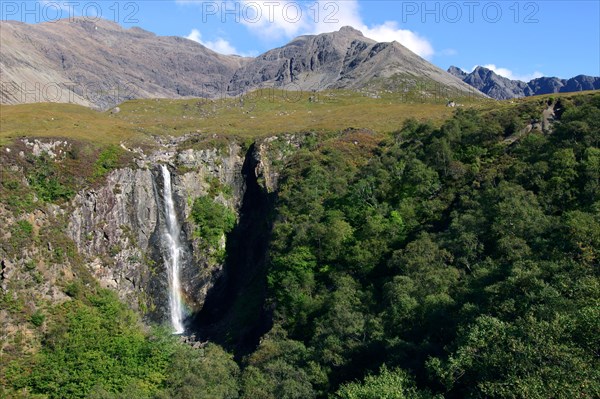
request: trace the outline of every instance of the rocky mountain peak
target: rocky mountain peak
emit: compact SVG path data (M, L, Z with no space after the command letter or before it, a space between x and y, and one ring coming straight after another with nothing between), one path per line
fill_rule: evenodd
M352 35L364 37L363 33L359 30L356 29L351 26L343 26L339 31L340 33L348 35Z
M300 36L284 46L264 53L237 70L230 82L229 88L235 95L256 87L273 86L295 90L354 89L383 87L388 79L396 77L394 85L409 85L402 90L410 90L417 81L437 84L459 93L473 93L473 90L459 79L433 65L397 42L380 43L365 36L358 30L349 26L344 26L338 31L313 35ZM392 89L386 85L387 90Z
M461 80L465 78L467 75L467 73L461 69L455 66L451 66L448 68L448 72L453 75L461 79Z
M485 67L481 66L477 66L472 72L472 74L476 75L483 78L487 77L491 79L496 79L501 76L497 74L493 71Z

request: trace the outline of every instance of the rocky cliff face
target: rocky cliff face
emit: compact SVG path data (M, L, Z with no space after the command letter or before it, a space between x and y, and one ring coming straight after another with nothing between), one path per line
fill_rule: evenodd
M163 262L165 249L161 243L161 232L164 227L164 207L162 201L163 182L157 164L168 164L171 171L174 199L179 221L183 227L183 245L188 246L190 256L183 258L182 280L185 299L190 311L197 311L201 308L208 291L221 272L223 265L210 262L208 256L199 251L198 238L194 238L193 227L190 217L193 199L211 194L215 200L238 212L245 187L241 171L244 158L240 146L234 143L223 149L180 150L177 142L171 142L164 149L136 159L136 167L115 170L107 176L105 185L97 189L89 189L78 193L73 202L74 209L69 221L68 231L81 253L88 257L93 276L104 286L116 290L123 299L155 320L161 320L167 312L167 278ZM229 187L227 196L222 192L212 192L215 185Z
M219 326L253 279L262 277L270 225L269 219L280 173L289 155L294 153L312 135L308 134L264 138L245 148L234 140L217 140L215 144L197 135L162 140L153 150L127 149L126 165L110 171L101 181L86 183L68 200L51 202L39 198L32 186L32 167L41 162L55 172L64 168L67 178L72 178L77 172L67 166L74 146L67 140L38 139L34 140L23 139L0 149L0 225L0 293L4 304L20 310L10 312L0 309L0 327L12 338L30 334L28 318L46 304L56 304L78 295L77 283L92 286L95 282L116 292L121 299L153 322L169 323L167 268L165 264L166 245L163 238L165 211L162 195L164 188L160 165L167 165L171 175L173 198L181 230L179 238L183 248L181 282L191 330L206 326L209 332L219 334ZM217 248L209 247L195 231L197 227L191 217L194 199L207 197L233 211L237 219L235 230L221 238ZM219 250L227 250L225 259L212 256ZM202 324L200 315L208 313L207 324ZM261 317L262 305L258 303L257 318ZM256 326L248 326L250 335Z

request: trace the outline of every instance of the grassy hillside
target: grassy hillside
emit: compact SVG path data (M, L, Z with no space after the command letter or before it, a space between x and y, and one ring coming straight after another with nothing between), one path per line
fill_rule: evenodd
M191 133L226 135L244 138L255 138L284 132L289 133L310 131L319 132L334 132L349 128L366 128L382 133L392 133L408 118L440 124L453 114L454 109L446 106L448 99L386 92L362 93L338 90L315 93L266 90L257 90L237 99L209 100L201 99L179 100L160 99L127 101L119 106L120 112L99 112L78 105L49 103L16 105L0 105L0 145L8 145L17 137L61 137L104 145L121 143L151 145L154 141L153 136L179 136ZM494 111L512 108L521 104L538 104L550 98L569 98L575 94L564 93L507 101L473 98L452 98L463 108L473 108L485 111Z
M17 137L57 137L88 141L103 144L117 144L121 141L130 140L143 140L143 136L136 133L132 127L113 118L107 113L98 112L82 106L71 104L44 103L40 104L8 105L0 105L0 144L8 145Z
M18 137L62 137L102 144L118 144L123 141L132 144L152 142L152 135L167 135L178 136L189 133L222 134L244 137L257 137L284 132L322 131L327 132L338 131L349 127L366 128L381 132L392 132L408 117L440 123L452 114L453 109L447 107L445 98L433 101L413 96L400 96L388 93L374 99L367 94L347 91L332 91L313 93L272 90L260 90L236 99L210 100L199 99L187 100L134 100L120 104L120 113L98 112L81 106L65 104L33 104L0 106L0 144L6 145ZM465 99L465 106L481 106L487 100Z

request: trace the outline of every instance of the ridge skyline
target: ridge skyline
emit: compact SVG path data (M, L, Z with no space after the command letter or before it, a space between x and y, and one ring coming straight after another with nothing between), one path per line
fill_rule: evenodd
M112 20L127 28L137 26L161 36L189 37L218 52L254 56L284 45L296 36L335 31L347 24L362 31L365 36L380 42L397 41L444 70L453 65L467 67L472 65L493 66L496 73L511 79L517 77L556 76L567 78L581 74L600 77L600 3L589 1L551 1L499 3L489 1L473 2L401 2L352 0L344 1L281 1L269 2L244 0L231 2L231 10L224 9L219 2L178 0L141 2L122 1L106 2L78 2L78 6L68 6L66 1L5 1L0 9L0 19L36 23L51 20L58 16L88 16L95 19L95 13L106 19ZM300 19L292 19L294 9L301 12ZM253 11L261 12L261 18L257 18ZM283 10L287 10L287 18L283 14Z

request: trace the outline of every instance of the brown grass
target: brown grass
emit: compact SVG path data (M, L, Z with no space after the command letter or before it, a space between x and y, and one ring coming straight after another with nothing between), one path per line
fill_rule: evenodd
M201 133L238 136L246 138L253 138L285 132L302 132L306 131L325 132L337 131L349 128L368 128L381 133L393 131L399 128L407 117L441 122L451 115L453 110L440 103L410 103L389 97L374 99L358 93L339 91L323 92L318 94L264 90L251 93L242 99L208 100L201 99L179 100L158 99L129 101L121 104L119 113L99 112L78 105L44 103L40 104L0 105L0 145L6 145L19 137L64 137L101 144L136 143L151 143L154 135L165 136L178 136L189 133Z
M262 89L251 93L241 98L217 100L194 99L184 100L155 99L133 100L120 104L120 113L99 112L73 104L43 104L0 105L0 145L7 145L19 137L62 137L85 141L101 145L122 143L149 145L155 141L154 136L178 136L189 133L196 133L238 136L247 139L282 133L307 132L332 132L352 128L366 128L382 134L398 130L407 118L432 121L437 126L452 115L454 109L446 107L445 101L434 101L426 102L421 99L400 98L396 93L383 94L380 98L372 98L365 94L348 91L329 91L314 93ZM585 92L580 94L569 93L530 97L524 99L501 101L485 99L456 99L466 107L475 107L483 110L504 109L531 101L538 102L548 98L590 94Z

